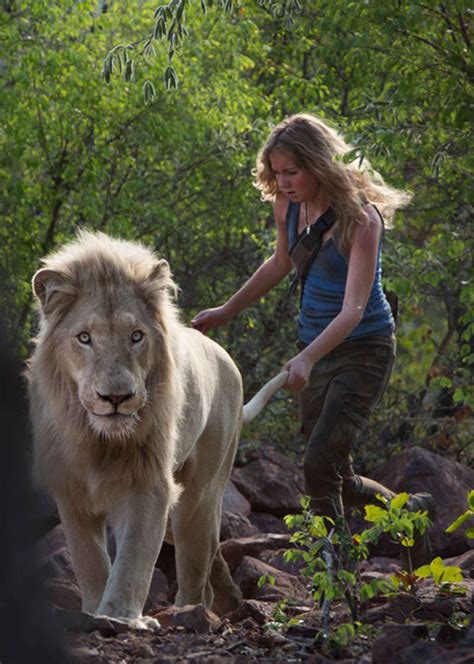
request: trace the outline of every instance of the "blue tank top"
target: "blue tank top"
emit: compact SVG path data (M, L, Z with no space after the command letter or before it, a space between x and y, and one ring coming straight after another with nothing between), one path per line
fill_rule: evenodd
M334 240L330 238L322 246L307 275L302 296L300 313L298 317L298 331L300 339L307 344L311 343L331 322L342 309L348 270L348 262L339 251ZM394 331L395 325L390 306L383 291L381 280L381 240L378 250L376 271L368 302L361 321L345 340L356 340L368 335L388 336ZM299 205L290 201L286 216L286 226L288 238L288 246L292 247L297 237L297 229L299 214Z

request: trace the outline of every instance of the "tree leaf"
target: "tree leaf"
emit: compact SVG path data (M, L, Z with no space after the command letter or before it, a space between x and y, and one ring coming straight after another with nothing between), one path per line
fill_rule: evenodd
M398 494L391 500L390 507L390 509L394 508L398 509L402 509L408 500L409 498L409 494L405 492Z
M469 512L466 512L461 515L451 524L444 530L446 531L444 532L451 533L458 529L470 516Z

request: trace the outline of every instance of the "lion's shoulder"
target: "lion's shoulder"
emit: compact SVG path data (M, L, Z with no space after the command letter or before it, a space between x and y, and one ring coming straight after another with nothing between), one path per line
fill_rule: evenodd
M180 354L184 357L180 366L191 364L197 372L206 376L211 380L219 377L220 381L231 381L232 388L241 384L241 374L235 363L229 354L222 346L212 339L191 327L181 326L179 346L181 350Z

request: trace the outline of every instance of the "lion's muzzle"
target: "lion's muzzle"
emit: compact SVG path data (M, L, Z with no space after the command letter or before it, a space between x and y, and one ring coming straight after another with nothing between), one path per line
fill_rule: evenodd
M126 437L134 433L137 425L140 420L140 412L147 402L147 393L145 387L139 387L131 381L122 381L118 384L111 381L107 386L103 380L94 386L90 385L82 391L81 400L84 407L88 412L88 419L90 424L96 432L103 434L108 437L113 436Z
M109 403L113 406L115 410L114 412L118 412L118 407L126 401L130 399L135 396L135 392L130 392L123 394L117 394L113 393L109 394L103 394L97 391L96 392L97 396L102 400Z

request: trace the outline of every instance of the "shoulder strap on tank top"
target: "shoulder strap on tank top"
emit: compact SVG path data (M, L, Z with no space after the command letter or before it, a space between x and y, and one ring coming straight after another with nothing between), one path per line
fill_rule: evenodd
M307 275L321 248L323 241L323 235L332 227L336 220L335 210L331 206L312 224L306 227L302 233L297 235L289 251L290 258L296 271L296 276L291 285L290 290L291 295L295 293L298 285L301 284L301 298L303 293L304 285Z
M382 239L384 238L385 234L385 228L384 219L381 213L375 204L371 203L369 204L374 208L378 215L381 221L382 225Z
M399 324L399 318L400 314L399 309L399 300L398 296L396 292L388 289L384 285L383 290L392 311L392 315L396 326L400 325ZM382 224L382 243L385 236L385 226L383 217L381 213L377 207L372 202L371 204L378 214Z
M299 211L299 204L289 201L288 204L285 221L286 225L287 236L289 241L289 244L293 244L297 236L297 230Z

